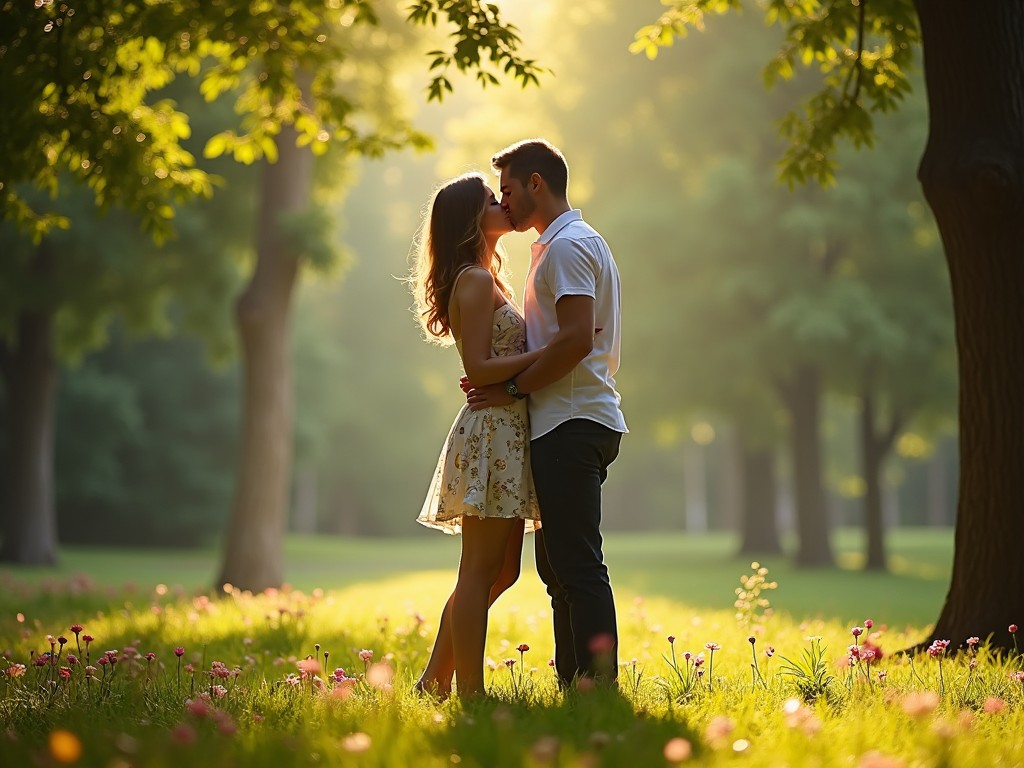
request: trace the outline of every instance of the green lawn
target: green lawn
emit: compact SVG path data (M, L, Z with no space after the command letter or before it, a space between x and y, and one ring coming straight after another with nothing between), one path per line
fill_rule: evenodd
M889 537L891 567L889 574L867 573L860 570L861 533L841 530L834 537L839 569L797 569L785 557L767 558L761 562L780 586L768 594L774 608L793 617L833 619L853 624L868 616L895 627L924 626L936 618L947 588L952 558L952 530L908 529L893 531ZM735 537L725 534L658 533L611 533L606 538L606 556L621 606L638 597L660 597L681 601L696 609L729 609L741 575L749 571L750 560L735 555ZM438 535L403 539L289 537L286 550L286 578L295 588L334 590L401 577L414 572L432 572L431 577L454 577L460 540ZM0 568L0 582L47 584L84 574L95 585L107 587L131 585L148 592L155 584L179 585L190 591L211 584L216 576L219 553L215 550L131 550L66 547L58 569ZM535 589L537 578L533 569L532 540L528 539L519 589Z

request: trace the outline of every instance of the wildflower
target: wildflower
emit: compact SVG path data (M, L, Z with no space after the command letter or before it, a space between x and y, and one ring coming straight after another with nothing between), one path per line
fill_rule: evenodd
M297 666L300 671L303 678L312 677L321 673L321 667L318 660L311 658L307 658L297 662Z
M868 630L872 629L874 625L873 621L870 619L866 619L864 622L864 627Z
M937 707L939 703L939 695L933 691L927 691L919 692L915 691L910 693L905 696L902 703L902 707L905 712L912 717L923 717L932 713Z
M174 649L174 653L176 657L180 658L184 655L185 651L184 647L177 647Z
M615 639L611 634L605 633L601 633L590 639L588 646L590 652L598 656L609 653L615 648Z
M156 654L152 652L147 652L145 655L146 661L150 662L154 661L156 658Z
M859 638L863 633L863 628L856 626L851 629L851 633L855 638Z
M933 657L939 657L944 653L950 642L949 640L936 639L929 647L928 650L929 655Z
M1003 711L1006 707L1006 703L1000 697L990 696L985 699L982 709L986 714L997 714Z
M536 762L540 764L554 764L558 756L560 746L560 742L558 738L553 736L543 736L533 743L530 749L531 755Z
M974 636L967 638L966 643L968 647L973 651L980 642L979 637Z
M341 745L344 750L351 753L358 753L365 752L370 749L372 742L370 736L362 732L356 732L346 736L341 740Z
M60 677L65 680L69 679L71 675L71 671L68 667L61 667L58 672Z
M394 676L394 671L391 666L385 663L376 663L369 666L366 672L366 681L372 687L387 691L390 690L392 681Z
M555 661L552 657L548 662L548 666L553 668L555 665Z
M528 644L523 643L519 645L517 649L520 653L524 653L530 650L530 648Z
M69 665L72 666L76 665L78 662L78 658L73 654L69 654L65 657Z
M1018 626L1015 624L1010 624L1008 629L1011 634L1015 634L1018 630Z
M753 635L748 637L748 642L752 645L756 644L756 639Z
M774 655L775 651L774 647L769 645L765 649L764 654L765 652L766 657L770 658Z
M187 711L192 715L201 719L205 717L209 711L209 707L206 701L200 697L186 700L185 706Z
M85 677L90 679L94 677L98 669L94 666L90 665L85 667Z
M6 671L7 676L12 678L25 676L26 668L24 664L16 663L8 667Z
M69 627L71 632L78 636L84 629L83 625L79 624L74 624Z
M224 686L218 684L211 686L210 690L213 695L217 698L222 698L227 695L228 691Z
M48 744L50 753L56 762L67 764L72 764L77 762L81 756L83 750L81 740L73 733L66 730L59 729L52 731L49 735Z
M512 658L509 658L504 661L505 666L511 669L513 668L516 662L516 660Z
M705 732L705 736L707 740L712 746L716 748L724 746L734 729L734 724L729 718L723 715L719 715L712 718L707 725Z
M689 759L692 754L692 745L686 738L676 737L669 740L665 745L663 749L663 754L666 760L671 763L680 763Z
M671 646L675 641L675 636L670 635L667 639Z
M706 649L712 652L722 649L720 645L714 642L708 642L705 646Z
M1018 671L1010 674L1011 679L1024 684L1024 671ZM22 664L17 666L23 666Z
M181 746L189 746L196 742L197 736L196 732L192 727L185 723L179 723L171 732L171 739L177 744Z
M374 654L372 650L363 649L359 652L358 656L364 663L368 663L372 659Z
M872 750L863 754L857 764L857 768L902 768L906 765L904 761L897 757L886 755L875 750Z
M696 667L701 667L705 660L703 653L699 653L693 658L693 662Z

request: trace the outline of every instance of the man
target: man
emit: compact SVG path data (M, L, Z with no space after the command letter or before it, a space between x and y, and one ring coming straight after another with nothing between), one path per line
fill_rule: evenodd
M613 377L618 368L620 343L620 286L618 270L606 242L567 201L568 168L560 151L544 140L524 140L495 154L491 164L500 175L501 203L517 232L535 229L540 238L532 245L532 257L523 300L529 350L544 347L544 353L532 366L507 383L471 390L467 397L472 408L500 405L528 395L531 426L531 465L543 522L535 540L537 569L552 601L555 644L555 666L563 689L578 678L615 679L617 634L614 600L602 551L601 522L601 486L618 451L621 435L627 431Z

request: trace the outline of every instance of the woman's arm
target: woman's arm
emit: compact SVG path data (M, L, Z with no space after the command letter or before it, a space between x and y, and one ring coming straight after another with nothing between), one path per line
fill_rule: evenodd
M470 381L475 387L506 381L527 368L540 357L542 349L521 354L495 357L491 356L494 315L494 283L490 273L483 269L469 269L458 282L452 300L454 316L457 312L461 333L463 366Z

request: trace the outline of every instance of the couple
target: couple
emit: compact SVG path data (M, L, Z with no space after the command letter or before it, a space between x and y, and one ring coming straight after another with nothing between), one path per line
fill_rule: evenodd
M457 583L442 612L434 648L416 687L443 697L451 694L453 673L462 698L484 694L483 664L488 608L519 576L524 531L535 531L536 567L552 601L555 645L555 668L563 690L579 678L614 680L617 633L614 601L602 553L600 489L626 428L613 378L618 366L620 339L620 288L617 268L605 240L567 202L568 167L560 151L544 140L526 140L495 154L491 164L500 175L500 202L480 174L465 174L443 185L435 195L422 231L413 284L424 330L437 340L454 340L463 362L467 400L451 428L418 522L463 536ZM522 313L513 305L497 246L502 234L536 229Z

